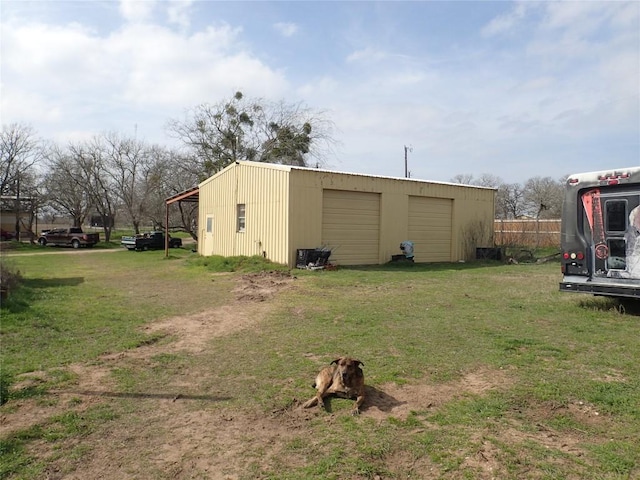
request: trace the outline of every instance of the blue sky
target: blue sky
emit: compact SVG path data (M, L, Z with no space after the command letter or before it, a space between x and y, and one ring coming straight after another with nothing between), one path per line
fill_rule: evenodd
M404 175L404 146L411 146L409 169L413 178L447 181L459 174L494 174L509 182L523 182L534 176L560 177L570 173L640 165L640 1L506 2L460 1L248 2L123 0L119 1L1 1L1 84L0 111L3 124L18 122L31 124L40 136L63 144L113 130L171 146L164 126L170 118L183 118L185 110L202 103L216 104L240 90L248 96L304 104L321 111L335 123L338 146L326 161L335 170L400 177Z

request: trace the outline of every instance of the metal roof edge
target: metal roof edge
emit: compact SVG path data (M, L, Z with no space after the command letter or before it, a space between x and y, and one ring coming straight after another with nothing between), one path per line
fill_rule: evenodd
M295 166L278 164L263 162L248 161L237 161L231 164L199 184L201 186L207 183L227 170L233 168L237 165L243 165L252 166L260 168L268 168L282 170L289 172L295 170L335 174L374 178L430 184L443 185L457 187L474 188L484 190L496 190L498 188L449 182L400 177L367 174L309 167Z

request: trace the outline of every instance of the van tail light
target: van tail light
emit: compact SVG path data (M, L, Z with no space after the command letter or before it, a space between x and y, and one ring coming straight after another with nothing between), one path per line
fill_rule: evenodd
M585 256L584 252L580 251L574 252L570 252L567 251L563 252L562 256L564 260L584 260Z

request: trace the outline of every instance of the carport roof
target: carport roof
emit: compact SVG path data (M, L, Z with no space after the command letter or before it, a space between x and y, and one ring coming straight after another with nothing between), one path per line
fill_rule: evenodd
M167 198L165 201L167 205L177 202L181 202L198 203L199 199L199 188L200 187L196 186Z

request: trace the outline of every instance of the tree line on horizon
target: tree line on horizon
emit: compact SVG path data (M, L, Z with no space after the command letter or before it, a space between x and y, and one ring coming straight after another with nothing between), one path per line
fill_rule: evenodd
M165 199L190 189L235 161L244 160L321 168L337 144L332 135L334 126L325 113L312 110L303 105L246 98L240 91L230 98L215 104L202 104L187 110L184 119L170 119L166 125L167 134L178 141L179 147L167 147L115 132L98 133L89 139L61 144L40 139L32 126L23 124L3 125L0 135L0 190L3 210L21 212L26 217L16 221L16 229L36 238L36 217L49 223L65 217L75 226L82 226L89 218L98 217L107 242L116 223L131 225L136 233L146 226L167 230L183 230L197 240L197 204L177 202L177 209L172 209L168 226L165 219ZM539 218L558 218L562 201L562 182L538 177L529 180L524 184L507 184L496 176L486 174L475 180L471 175L456 175L451 181L497 188L496 217L501 218L518 218L527 214Z
M29 233L33 239L36 215L52 223L57 218L66 217L76 226L82 226L90 217L97 217L108 242L115 222L133 226L136 233L149 224L160 229L185 231L197 240L197 206L178 202L177 210L171 213L168 226L165 219L165 200L196 185L235 161L246 160L304 166L320 166L335 144L332 134L333 125L323 112L315 111L303 105L246 98L241 92L236 92L231 98L215 104L202 104L187 110L184 119L170 119L166 125L167 135L177 140L180 147L167 147L115 132L96 134L91 139L63 144L40 139L30 125L19 124L3 125L0 140L0 189L4 209L23 211L28 216L15 228Z
M547 176L538 176L530 178L524 183L507 183L500 177L486 172L476 179L470 174L458 174L452 178L450 182L492 188L496 189L495 218L504 220L525 218L538 219L560 219L564 194L564 188L567 175L557 179Z

